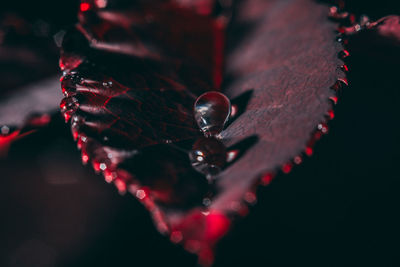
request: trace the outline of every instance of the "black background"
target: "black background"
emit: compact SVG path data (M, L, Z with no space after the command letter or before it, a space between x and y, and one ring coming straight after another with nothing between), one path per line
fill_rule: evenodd
M330 133L317 144L314 155L287 175L279 175L269 187L259 188L257 204L252 207L248 216L236 222L232 230L217 246L216 266L400 266L399 253L399 206L400 202L399 161L399 110L400 106L399 57L388 61L374 56L374 48L370 47L367 53L354 54L348 62L350 86L343 91L335 110L335 119L330 122ZM89 167L81 167L79 156L66 125L60 119L56 119L48 130L19 142L13 147L9 159L0 162L1 177L0 182L0 266L166 266L195 266L196 258L157 233L146 210L130 196L120 197L115 189L93 173ZM33 1L9 3L3 7L3 12L13 10L29 18L42 18L61 28L74 22L77 3L73 1ZM375 18L397 12L392 1L350 1L351 10L368 14ZM64 184L56 186L45 182L49 172L58 175Z

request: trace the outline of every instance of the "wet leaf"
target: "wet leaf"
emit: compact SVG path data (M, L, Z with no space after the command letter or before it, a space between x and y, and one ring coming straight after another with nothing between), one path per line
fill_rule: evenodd
M171 241L182 244L188 251L199 254L201 263L205 265L212 263L214 245L231 229L231 221L235 216L247 214L247 204L256 202L255 189L261 177L264 184L271 182L274 172L281 168L283 172L289 172L295 164L300 164L303 150L310 155L315 141L329 131L325 121L332 116L330 98L336 100L336 92L331 87L343 74L339 67L342 63L337 57L340 46L335 40L335 24L327 19L328 7L306 0L280 1L242 1L233 6L232 19L229 23L231 9L209 1L135 1L130 4L118 1L104 7L92 2L83 1L79 15L80 22L65 35L60 65L65 74L61 83L65 97L60 106L66 121L71 121L72 133L82 151L82 160L104 175L107 182L113 182L122 193L129 192L138 198L152 214L158 231L170 235ZM196 97L203 92L220 88L231 99L235 110L227 127L221 134L229 162L211 184L207 177L193 169L189 160L189 151L201 133L195 124L192 111ZM338 89L347 80L343 79L334 89ZM221 86L222 61L225 69Z

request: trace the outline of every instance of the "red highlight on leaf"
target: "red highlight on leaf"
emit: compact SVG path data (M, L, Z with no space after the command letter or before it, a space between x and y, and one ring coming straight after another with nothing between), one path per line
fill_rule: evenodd
M8 150L12 142L18 137L19 133L19 131L15 131L10 134L6 135L0 135L0 158L6 156L8 152Z
M291 163L287 163L282 166L282 171L283 173L288 174L292 169L293 165Z
M84 2L80 4L80 10L81 12L85 12L89 10L90 8L90 4L85 2Z
M270 184L272 181L274 177L274 175L272 173L268 173L264 175L261 179L261 184L265 186Z

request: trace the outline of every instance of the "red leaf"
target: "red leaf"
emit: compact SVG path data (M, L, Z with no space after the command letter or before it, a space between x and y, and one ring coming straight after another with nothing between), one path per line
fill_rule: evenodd
M104 7L90 1L83 2L79 16L80 23L65 36L60 64L65 73L61 84L66 97L61 105L66 120L71 120L73 134L78 140L84 163L90 162L96 171L102 172L108 182L113 182L122 193L128 191L137 197L150 211L160 232L169 234L174 243L182 242L186 249L198 254L203 265L211 264L213 257L213 248L218 240L226 234L235 215L244 215L248 213L247 204L256 203L255 189L262 176L264 184L269 184L275 171L282 168L284 172L289 172L295 164L301 163L300 153L312 154L312 145L328 130L325 120L331 113L332 104L329 99L336 99L336 92L330 88L343 73L339 68L342 64L337 57L340 46L334 39L335 25L327 19L328 8L310 1L294 0L288 2L255 0L242 2L236 7L229 32L225 28L229 13L229 7L222 8L212 1L135 1L129 6ZM223 143L228 147L228 158L233 157L213 184L208 184L206 178L191 167L188 154L194 139L200 135L194 123L192 109L195 98L206 90L220 89L223 53L226 68L222 89L234 102L234 119L221 135ZM226 31L228 35L227 50L222 51Z

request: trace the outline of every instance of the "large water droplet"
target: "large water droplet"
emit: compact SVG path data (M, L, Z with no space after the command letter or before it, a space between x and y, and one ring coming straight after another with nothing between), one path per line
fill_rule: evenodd
M222 131L227 120L230 114L231 108L231 104L229 99L223 94L219 92L214 91L210 91L205 93L198 97L194 105L194 116L197 123L204 135L208 137L217 135Z

